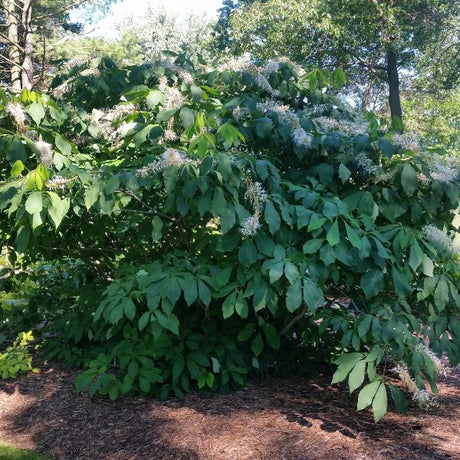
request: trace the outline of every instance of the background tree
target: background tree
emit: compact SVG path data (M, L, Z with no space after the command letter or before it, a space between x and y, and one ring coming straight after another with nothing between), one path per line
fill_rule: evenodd
M321 0L300 1L259 0L248 4L239 1L237 5L226 4L226 9L221 12L221 22L228 17L231 31L227 33L227 43L237 54L248 52L257 59L285 55L296 61L302 61L313 66L329 68L344 67L363 105L368 106L385 88L392 118L402 119L402 112L400 99L401 71L405 71L404 81L413 77L415 65L423 55L428 68L433 64L433 49L438 49L447 37L453 37L452 31L453 23L458 23L459 8L457 2L446 0L430 2L422 0L405 1L357 0L332 2ZM445 50L452 54L458 53L458 43L452 38L452 46Z
M95 1L83 0L1 0L0 31L1 46L0 50L1 76L2 81L9 84L16 91L22 88L32 88L39 78L35 73L43 74L46 57L46 40L62 31L79 31L81 27L77 24L72 24L69 19L69 12L76 7L96 8L100 11L105 11L112 0ZM95 16L91 13L87 15L89 22ZM38 50L37 44L40 44L40 54Z
M142 18L128 18L116 25L118 36L111 39L107 39L103 37L86 37L76 34L64 41L58 42L52 51L50 57L56 60L73 60L76 56L80 60L87 60L94 58L106 56L112 58L116 63L127 65L140 64L162 58L166 51L178 54L185 54L190 59L196 62L200 54L207 59L212 58L207 45L211 39L211 34L214 23L205 16L189 15L178 19L172 12L150 8Z

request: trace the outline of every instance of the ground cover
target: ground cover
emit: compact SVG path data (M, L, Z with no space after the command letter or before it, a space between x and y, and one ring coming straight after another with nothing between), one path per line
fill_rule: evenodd
M86 393L76 394L74 383L77 372L50 364L42 366L40 373L0 382L0 439L12 445L37 450L52 459L130 460L145 459L286 459L290 460L323 459L444 459L460 459L460 367L439 382L440 394L437 405L421 410L412 406L407 417L391 411L376 425L369 411L356 412L355 395L350 396L345 386L329 386L330 376L321 376L315 379L299 378L276 379L270 378L251 384L245 389L227 394L204 393L187 395L183 401L173 398L162 402L149 398L121 398L114 402L102 397L90 398Z

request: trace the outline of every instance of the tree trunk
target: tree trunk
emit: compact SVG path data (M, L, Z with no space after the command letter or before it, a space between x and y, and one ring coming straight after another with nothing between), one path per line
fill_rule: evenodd
M402 131L402 111L400 97L400 85L397 64L397 57L394 49L389 48L386 50L387 70L387 74L389 89L389 101L392 125L397 131Z
M33 0L23 0L22 23L24 30L24 39L23 37L24 48L21 78L22 88L32 89L33 83L33 61L32 56L33 52L32 29L32 4Z
M11 88L15 91L21 91L21 56L19 38L19 21L14 0L3 0L2 5L4 9L7 28L8 46L8 61L10 66L11 84Z

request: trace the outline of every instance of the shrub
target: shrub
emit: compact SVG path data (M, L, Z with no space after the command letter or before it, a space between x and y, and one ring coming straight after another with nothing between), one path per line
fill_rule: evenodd
M28 265L44 261L57 269L64 259L79 262L79 268L61 284L44 277L37 299L45 298L46 344L54 355L85 368L76 385L115 398L121 393L143 393L165 398L172 392L178 397L195 388L226 391L244 385L249 377L267 373L309 372L332 361L339 365L332 381L348 380L351 393L359 388L358 409L372 406L377 421L387 410L387 387L400 410L405 410L405 395L387 378L392 368L421 401L427 380L436 393L437 356L445 352L453 365L459 362L459 254L451 239L453 214L459 203L459 170L434 152L427 154L412 133L390 133L375 116L352 113L331 94L344 81L341 71L329 75L317 70L307 74L289 62L234 64L220 70L198 71L174 62L119 69L105 59L96 69L57 78L53 96L25 91L16 96L3 93L0 171L8 179L0 185L1 237L13 263Z
M7 347L5 351L0 353L0 375L1 379L5 379L14 378L21 374L32 370L32 358L28 349L29 343L34 340L32 332L20 332L12 346Z

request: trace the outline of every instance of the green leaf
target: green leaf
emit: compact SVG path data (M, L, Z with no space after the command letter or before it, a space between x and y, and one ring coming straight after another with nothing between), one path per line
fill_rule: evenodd
M339 176L342 182L342 184L346 182L350 177L351 176L351 172L342 162L339 167Z
M262 118L255 121L256 132L259 137L262 138L267 138L271 136L271 132L274 125L272 120L269 118Z
M133 320L136 314L136 307L132 300L129 298L124 298L122 302L124 315L130 320Z
M248 304L242 293L239 293L236 300L235 306L235 310L240 317L244 319L246 319L249 313Z
M322 227L324 224L328 219L324 217L320 218L315 218L311 220L307 228L308 232L312 232Z
M215 378L214 374L212 373L208 373L206 379L206 383L208 387L208 388L212 388L214 384Z
M36 171L38 175L39 175L43 182L45 182L49 179L50 173L49 168L48 170L47 166L42 163L39 163L41 164L37 165Z
M410 248L409 265L414 272L416 272L418 268L422 263L424 258L424 254L417 241L415 240L411 246Z
M372 403L372 407L374 415L375 422L377 422L384 416L387 411L387 397L386 386L382 380L381 384L376 393Z
M70 208L70 198L65 198L61 199L56 193L50 191L48 194L51 201L51 205L47 209L49 215L52 220L55 227L57 229L66 215Z
M191 109L187 107L182 107L179 113L179 116L181 120L184 127L185 128L186 128L191 125L195 122L195 112Z
M163 235L162 230L164 226L163 220L158 216L154 216L152 220L152 232L151 234L153 243L158 241L161 240L161 239Z
M286 261L284 267L284 273L290 284L294 284L300 277L300 274L298 269L297 266L292 263L293 262Z
M173 377L173 384L177 384L178 381L184 370L185 366L185 361L183 357L180 357L175 360L172 371Z
M157 90L151 90L146 98L146 103L150 110L151 109L155 108L158 104L163 102L164 101L164 97L163 93Z
M151 318L151 313L149 312L145 312L139 319L138 323L138 327L139 331L141 331L146 327L149 322Z
M175 277L170 277L167 281L167 288L166 292L167 298L171 301L172 305L175 305L179 299L181 294L181 288L178 281Z
M226 298L222 305L223 318L226 319L232 316L235 310L235 307L237 292L236 290L226 297Z
M256 325L252 323L249 323L240 331L237 337L237 340L243 342L248 340L254 332Z
M283 274L284 270L284 261L279 261L281 262L277 262L270 268L269 273L270 284L272 284L279 280Z
M258 260L258 252L256 247L253 242L249 239L245 239L239 250L238 255L238 259L241 264L246 265L250 265L254 263Z
M168 316L167 316L159 310L154 310L154 314L160 325L164 328L169 330L178 336L179 332L179 321L177 317L173 314L172 313Z
M363 315L359 317L358 333L360 338L363 340L370 329L373 317L372 315Z
M219 361L219 360L214 357L211 357L212 367L213 373L219 373L221 370L221 365Z
M447 305L449 301L449 294L448 285L445 277L443 275L440 279L438 284L434 292L434 300L438 311L443 310Z
M72 146L70 142L61 135L60 134L56 134L55 139L55 144L58 149L62 154L66 156L70 156L72 152Z
M349 374L357 362L363 359L363 353L344 353L332 362L338 365L338 367L333 376L331 384L342 382Z
M404 164L401 174L401 184L406 195L412 196L418 186L418 177L417 173L413 167L409 164Z
M426 255L424 255L423 259L423 263L422 268L424 275L428 276L429 277L433 277L434 267L433 260L432 262L431 258Z
M312 254L317 253L323 244L324 243L324 239L314 239L307 241L303 246L303 253L306 254Z
M255 356L259 356L262 351L264 347L264 345L262 337L260 332L258 332L255 337L251 344L251 349Z
M395 289L398 295L403 298L411 294L412 290L407 277L406 274L400 271L394 266L392 268L392 275Z
M350 394L351 393L363 384L365 377L366 366L366 362L364 359L357 362L354 366L349 375L348 381Z
M379 294L383 289L385 285L383 271L377 268L374 268L363 274L360 281L360 285L363 290L367 299L375 296Z
M210 305L211 301L211 292L207 286L202 280L198 280L198 296L202 303L207 307Z
M404 393L395 386L394 385L390 383L389 386L392 398L395 403L397 411L402 413L405 414L407 413L408 404L407 399Z
M280 345L280 337L274 326L268 323L264 323L263 329L265 334L267 344L272 348L277 349L279 349Z
M267 222L271 234L274 234L279 230L281 221L280 217L273 204L271 201L267 201L265 205L264 216L266 222Z
M236 129L231 123L227 121L218 129L217 133L221 135L224 139L224 148L229 149L233 144L238 145L241 141L245 142L245 139L241 132Z
M179 283L183 291L184 298L188 306L190 306L194 304L198 296L198 285L197 280L192 275L183 279L179 279Z
M383 385L383 381L379 379L364 386L360 391L358 397L357 410L361 410L371 405L374 398L381 385Z
M11 171L11 176L13 177L17 177L21 174L25 167L21 160L17 160L13 165Z
M31 117L36 124L39 125L45 116L45 111L42 105L38 103L34 102L26 109L26 111Z
M267 284L263 282L258 282L260 283L257 283L254 290L253 302L253 306L255 313L266 307L267 302L268 290Z
M390 158L395 154L396 150L392 143L390 142L386 139L381 137L380 139L379 137L379 146L383 153L387 158Z
M297 310L301 306L302 302L302 285L300 280L289 286L286 292L286 306L288 311L292 313Z
M24 253L27 248L30 238L31 231L30 226L27 225L19 227L15 241L16 245L17 252L21 254Z
M323 290L312 280L306 277L303 282L303 298L308 307L311 312L315 312L319 307L325 305L325 300Z
M89 189L85 190L84 199L86 208L88 210L95 204L99 197L100 191L100 184L98 183L93 183L90 187Z
M336 245L340 242L340 234L339 230L338 221L335 221L328 232L326 237L328 242L332 247Z
M347 236L349 240L352 245L353 246L358 249L361 250L363 246L361 239L356 231L346 223L345 222L346 233L347 231Z
M320 258L323 263L327 266L328 266L335 262L336 258L335 249L328 244L325 244L320 250Z
M40 213L43 207L42 195L41 192L32 192L28 197L25 203L25 208L28 213L32 215L33 214Z

